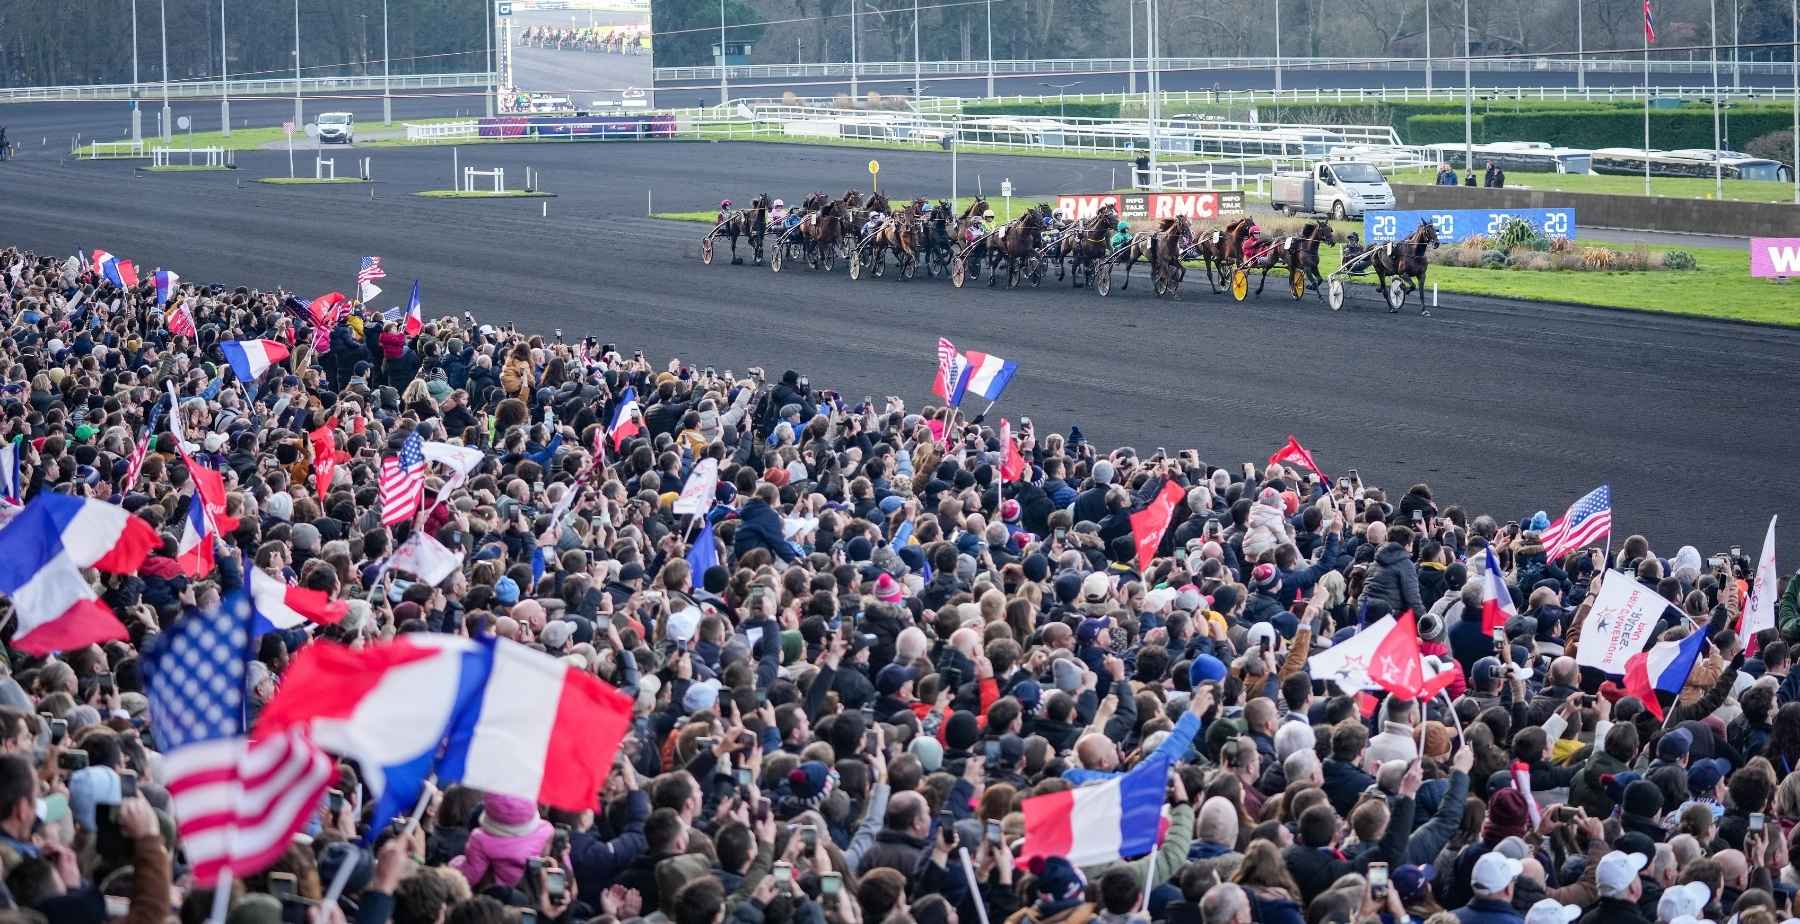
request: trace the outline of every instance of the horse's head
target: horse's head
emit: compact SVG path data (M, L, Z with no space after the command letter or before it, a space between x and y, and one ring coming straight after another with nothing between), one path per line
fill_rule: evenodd
M1306 236L1320 244L1329 245L1337 243L1334 230L1328 221L1319 221L1306 228Z
M1440 240L1436 226L1429 221L1422 219L1419 227L1412 236L1413 240L1422 245L1428 245L1434 249L1440 246Z
M846 209L852 209L860 207L862 203L862 198L860 193L855 187L847 190L841 201Z

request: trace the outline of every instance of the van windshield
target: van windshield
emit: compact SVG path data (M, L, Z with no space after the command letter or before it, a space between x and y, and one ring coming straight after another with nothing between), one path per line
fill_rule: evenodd
M328 125L336 125L347 124L351 118L345 114L324 114L319 117L319 124Z
M1331 169L1335 172L1338 183L1382 183L1383 179L1380 173L1369 165L1360 163L1339 163L1331 165Z

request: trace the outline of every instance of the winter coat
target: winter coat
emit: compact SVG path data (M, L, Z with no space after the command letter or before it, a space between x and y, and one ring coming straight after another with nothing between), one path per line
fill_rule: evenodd
M1258 503L1251 506L1248 517L1248 529L1241 544L1245 559L1253 559L1289 540L1286 522L1281 508Z
M787 541L781 516L765 501L755 499L746 504L740 513L740 522L734 535L732 558L737 559L755 548L766 548L781 561L790 562L797 558L793 548Z
M1460 924L1523 924L1523 917L1506 901L1484 898L1476 898L1467 905L1454 912Z
M911 877L929 850L925 839L895 831L884 830L876 835L875 843L862 857L858 872L864 874L873 869L885 867L895 869L905 876Z
M1333 758L1323 762L1322 771L1324 779L1323 788L1331 804L1341 817L1347 817L1363 792L1375 783L1375 779L1356 765Z
M529 361L508 358L502 368L499 379L501 387L508 397L514 397L526 400L530 400L533 378Z
M1419 613L1426 611L1421 596L1417 568L1406 549L1397 543L1387 542L1378 549L1375 556L1376 567L1369 576L1364 592L1365 600L1384 602L1395 615L1410 610Z

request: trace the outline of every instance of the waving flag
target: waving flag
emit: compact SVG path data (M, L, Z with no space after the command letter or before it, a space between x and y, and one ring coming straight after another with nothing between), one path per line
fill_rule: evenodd
M965 372L960 387L960 392L971 392L990 401L997 401L1017 370L1016 363L977 351L970 351L964 355Z
M937 346L937 370L932 383L932 393L940 398L949 399L960 377L959 368L961 356L952 342L945 338L940 337Z
M383 570L397 570L414 575L419 580L428 585L435 585L451 575L461 566L463 559L461 553L452 551L422 530L413 533L383 565Z
M1482 595L1482 621L1484 634L1491 634L1497 629L1503 628L1507 621L1518 614L1498 560L1491 545L1486 550Z
M202 497L197 493L190 497L182 535L178 543L177 562L183 573L192 578L201 578L211 573L215 565L214 542L217 532L206 512L206 506Z
M1026 462L1020 450L1018 441L1012 434L1009 421L1003 418L1001 423L1000 438L1002 458L999 469L1003 483L1022 480L1026 467Z
M717 565L719 561L718 549L714 531L714 525L710 519L703 519L703 525L695 537L691 548L685 557L692 574L698 578L703 577L707 570Z
M15 506L22 505L24 489L20 465L23 448L22 444L23 436L19 435L0 447L0 500Z
M1381 640L1374 650L1368 673L1369 679L1377 686L1405 699L1414 700L1430 699L1452 682L1458 674L1453 670L1429 671L1423 662L1415 616L1411 610L1407 610Z
M332 331L350 312L350 301L341 293L334 291L302 303L313 325L313 346L316 352L328 352L330 348L330 336Z
M1319 476L1321 480L1329 482L1329 478L1324 474L1314 460L1312 455L1293 435L1289 434L1286 444L1268 457L1271 464L1299 462Z
M166 304L179 285L180 279L179 275L172 271L166 270L157 270L153 276L156 294L154 303L159 306Z
M397 457L383 457L379 484L383 525L390 526L404 522L417 514L422 503L426 466L421 449L422 439L415 430L405 440Z
M1664 717L1664 711L1656 692L1678 694L1686 683L1705 645L1705 632L1694 631L1678 641L1660 641L1647 651L1636 653L1627 661L1623 687L1630 694L1639 698L1648 709L1661 721Z
M415 280L412 285L411 292L407 305L403 307L398 306L387 309L383 314L383 321L405 321L404 331L407 336L416 336L422 329L422 307L419 281Z
M128 491L136 482L146 456L151 438L151 429L147 427L140 435L132 452L128 459L126 473L123 481L119 486L121 491Z
M1644 0L1643 4L1644 24L1644 29L1646 45L1656 43L1656 35L1651 0Z
M1547 560L1555 564L1568 553L1610 534L1611 518L1609 485L1602 485L1580 499L1542 533L1540 541L1544 546Z
M1022 803L1026 833L1018 860L1025 863L1034 858L1064 857L1077 868L1148 854L1156 847L1162 826L1160 820L1171 763L1169 756L1157 754L1130 771L1098 783L1029 798Z
M166 319L166 326L169 331L179 336L193 337L197 330L191 309L186 302L182 302L169 312Z
M365 256L361 260L356 278L359 290L359 299L366 304L380 294L382 290L373 283L386 277L378 256Z
M333 600L327 592L288 585L284 580L274 577L259 569L251 569L248 578L249 594L253 612L251 631L252 639L272 631L283 631L307 624L330 625L341 621L347 612L347 602Z
M1158 549L1171 521L1174 509L1184 498L1186 491L1175 481L1168 481L1146 508L1130 515L1129 520L1136 545L1137 563L1140 572L1147 571Z
M627 387L621 395L607 431L615 454L625 440L641 432L641 426L637 420L641 415L634 388Z
M1589 590L1594 602L1582 624L1575 657L1579 665L1594 668L1615 676L1624 674L1632 657L1642 652L1669 605L1668 601L1630 575L1608 569L1602 575L1598 591Z
M93 252L91 264L95 273L121 288L134 287L138 282L136 268L130 261L121 259L104 250L97 250Z
M241 590L223 601L219 612L190 611L147 645L142 658L143 681L156 742L166 756L162 770L185 856L199 887L213 886L226 869L241 879L273 865L313 816L322 795L337 775L335 764L298 729L250 740L245 715L247 663L252 657L250 624L255 610Z
M454 782L574 811L592 809L630 721L632 700L595 676L573 669L560 660L506 640L417 633L357 650L322 641L306 646L290 666L277 697L264 709L256 728L259 736L294 728L307 728L324 749L357 760L371 789L380 793L371 830L416 804L427 776L435 772L441 786Z
M1751 655L1757 651L1756 633L1776 627L1775 609L1778 592L1778 576L1776 563L1775 542L1776 517L1772 516L1767 529L1764 543L1748 603L1743 612L1738 629L1739 637L1747 640L1747 650Z
M322 506L328 496L337 466L349 457L337 449L334 435L337 425L336 417L332 417L319 427L308 432L308 441L313 451L312 464L316 492Z
M13 647L34 654L46 654L103 641L127 639L126 630L105 604L99 601L80 569L88 566L107 573L133 573L162 541L147 522L112 504L43 492L0 529L0 546L8 553L0 558L0 591L12 600L19 629Z
M288 358L289 348L277 340L258 339L254 340L229 340L220 343L220 348L240 381L253 384L270 368Z
M672 509L675 514L704 514L714 505L719 478L718 459L708 458L698 463L690 473Z

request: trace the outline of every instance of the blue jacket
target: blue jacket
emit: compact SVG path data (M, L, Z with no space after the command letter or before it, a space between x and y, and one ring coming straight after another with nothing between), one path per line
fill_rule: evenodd
M620 833L611 840L602 840L591 831L572 833L570 839L571 861L580 893L599 896L636 857L646 851L647 845L643 830L651 809L648 793L643 788L628 793L626 809L627 815Z
M1456 910L1455 914L1460 924L1523 924L1523 917L1507 902L1482 898L1476 898L1467 905Z
M1279 602L1285 607L1293 603L1298 593L1303 592L1309 593L1323 575L1333 570L1339 554L1339 537L1335 534L1328 534L1324 553L1317 564L1277 573L1282 583L1278 595Z
M765 548L782 561L789 562L795 560L796 555L792 546L786 539L782 518L770 505L759 499L753 499L745 505L740 514L740 522L734 536L732 556L735 560L755 548Z
M1324 780L1323 788L1331 804L1341 817L1347 818L1362 792L1375 783L1373 777L1353 764L1328 758L1321 767Z
M1184 713L1150 759L1165 755L1170 761L1179 761L1187 755L1195 738L1204 729L1200 717L1190 710ZM1064 771L1063 778L1076 786L1120 776L1120 771L1095 770L1076 767Z

